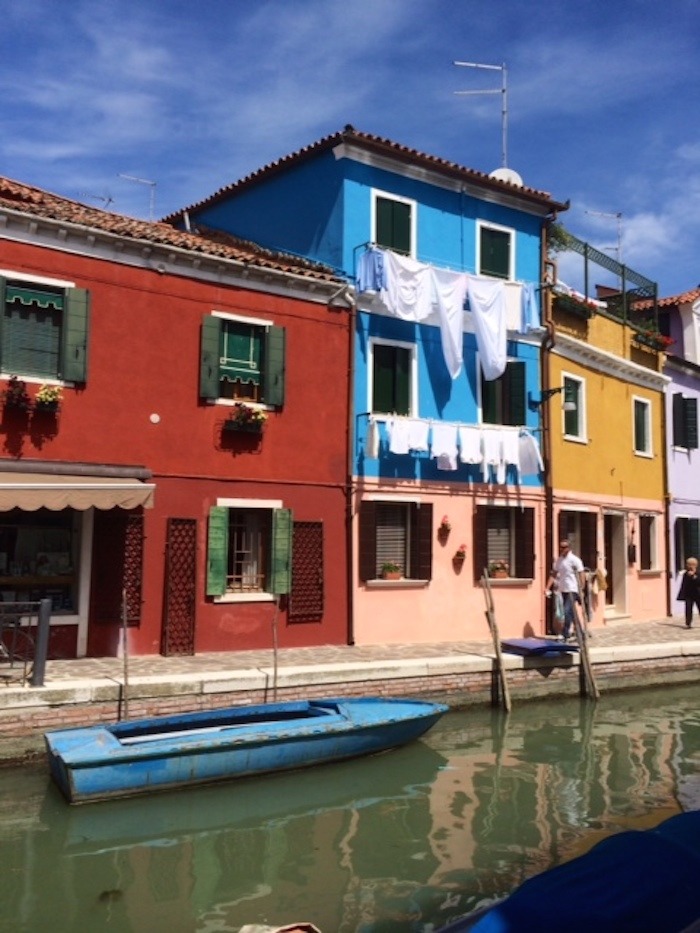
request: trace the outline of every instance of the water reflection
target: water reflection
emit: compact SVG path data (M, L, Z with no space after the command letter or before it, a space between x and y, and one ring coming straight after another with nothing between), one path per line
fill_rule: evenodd
M236 931L245 923L283 924L296 920L311 920L325 933L426 933L484 901L502 895L533 873L584 852L602 837L620 829L644 828L700 802L700 720L695 711L695 688L675 688L669 691L605 697L598 705L560 700L519 706L508 718L487 710L448 714L424 741L379 757L297 773L139 799L69 808L42 772L0 772L0 930L101 930Z

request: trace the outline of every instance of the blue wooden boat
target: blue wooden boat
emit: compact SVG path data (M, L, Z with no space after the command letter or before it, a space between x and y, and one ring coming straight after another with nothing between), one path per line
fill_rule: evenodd
M51 776L69 802L79 803L133 795L257 774L283 771L380 752L417 739L435 724L449 707L424 701L378 698L328 699L253 705L47 732L45 740Z
M519 931L564 931L570 933L696 933L700 928L700 811L677 814L649 830L620 832L599 842L588 853L528 879L504 900L443 927L439 933L515 933Z

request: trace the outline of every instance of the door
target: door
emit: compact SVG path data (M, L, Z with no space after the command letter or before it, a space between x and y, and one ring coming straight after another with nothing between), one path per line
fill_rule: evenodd
M625 550L625 520L623 515L614 513L606 513L604 517L604 565L607 572L607 588L605 592L606 614L623 614L626 609L626 599L625 576L626 571Z

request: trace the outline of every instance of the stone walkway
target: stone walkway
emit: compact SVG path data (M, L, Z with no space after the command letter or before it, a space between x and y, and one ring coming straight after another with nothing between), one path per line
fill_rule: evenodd
M331 665L347 663L359 666L362 662L393 661L469 655L493 656L492 641L485 639L480 641L463 641L422 644L400 644L369 646L326 646L280 649L277 654L278 669L306 667L324 668ZM203 673L249 671L272 667L274 655L271 649L233 652L211 652L185 657L140 656L128 659L128 673L130 678L192 675L201 678ZM684 644L700 639L700 623L688 630L681 617L649 622L618 621L593 629L590 645L592 650L614 646L646 646L660 644L678 643L678 650L682 653ZM45 685L50 686L69 681L123 680L124 660L117 658L51 661L47 662Z

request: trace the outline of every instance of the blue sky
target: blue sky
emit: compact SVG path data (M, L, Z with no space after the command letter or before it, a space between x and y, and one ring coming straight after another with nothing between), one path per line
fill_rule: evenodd
M0 64L0 173L63 195L137 217L161 216L200 199L265 164L351 124L359 129L487 173L502 165L501 95L461 96L456 91L500 88L501 73L456 67L455 60L507 66L508 85L508 163L528 184L572 205L561 219L572 232L621 260L658 284L662 297L696 287L700 281L700 9L694 0L365 0L64 0L0 0L4 49Z

